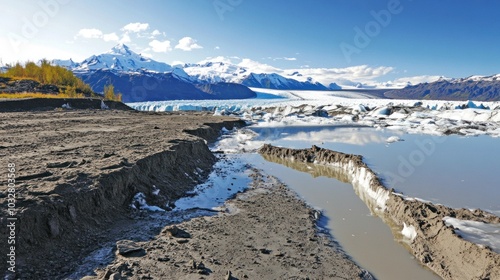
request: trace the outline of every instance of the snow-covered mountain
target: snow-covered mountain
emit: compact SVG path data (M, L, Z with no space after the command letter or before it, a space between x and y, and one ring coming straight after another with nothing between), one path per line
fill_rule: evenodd
M73 71L111 70L122 72L145 72L168 73L172 72L174 68L168 64L156 61L131 51L129 47L123 44L119 44L106 53L98 55L94 55L75 65L70 66Z
M69 69L73 69L77 67L78 65L79 64L75 62L71 59L67 60L55 59L51 61L51 64L61 66Z
M240 84L227 83L222 80L214 80L209 83L200 83L197 79L190 76L180 67L173 67L168 64L156 61L133 52L129 47L123 44L119 44L106 53L98 55L93 55L81 62L77 63L72 60L52 60L53 64L65 67L71 70L85 82L89 84L95 92L103 92L104 87L109 84L113 84L116 92L122 93L123 101L128 102L182 99L238 99L255 97L257 95L247 87Z
M453 79L448 79L448 81L453 82L451 83L465 82L496 82L500 81L500 74L495 74L497 75L485 76L476 75L465 78Z
M296 80L283 77L283 76L274 73L268 74L259 74L251 73L240 83L250 87L264 88L275 89L298 90L296 89L305 90L327 90L329 89L320 83L315 82L311 79L306 80L305 82L300 82Z
M93 55L81 62L75 62L72 60L53 60L52 63L58 65L68 68L78 75L82 75L90 72L103 71L110 71L121 74L126 73L142 74L147 75L154 73L170 73L182 80L198 84L210 84L223 82L228 83L236 83L251 87L290 90L338 90L342 88L335 83L326 86L302 74L298 71L289 74L281 73L274 73L272 70L280 71L271 67L268 69L261 69L260 66L251 63L243 64L233 64L230 59L222 57L211 59L197 63L191 63L180 65L172 66L163 62L159 62L136 53L127 46L123 44L119 44L106 53L97 55Z
M245 67L241 67L233 64L227 61L208 61L198 64L185 64L183 67L184 71L197 80L210 83L217 82L232 82L239 83L247 77L250 73Z
M262 70L252 69L251 67L234 64L224 58L221 57L211 60L196 64L184 64L183 70L198 81L202 83L225 82L239 83L250 87L276 89L297 90L329 90L327 87L309 77L304 77L299 73L286 77L276 73L263 73ZM340 89L336 87L332 89ZM298 77L300 79L293 79Z
M434 82L411 85L401 89L392 90L385 93L386 97L402 99L421 99L444 100L456 100L495 101L500 101L500 74L496 75L488 76L472 76L465 78L457 78L459 79L441 77Z

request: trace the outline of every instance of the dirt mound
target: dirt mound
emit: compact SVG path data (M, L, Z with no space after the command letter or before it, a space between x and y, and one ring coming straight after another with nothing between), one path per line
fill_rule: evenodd
M34 80L26 79L19 80L15 80L10 78L0 77L0 93L14 93L31 92L35 92L49 94L57 94L60 92L58 87L54 85L46 84L42 84Z
M93 98L30 98L26 99L17 99L13 100L9 99L0 100L0 112L12 112L35 111L48 111L56 109L98 109L130 110L134 110L121 102L113 101L102 101L101 99Z
M325 149L314 146L310 149L303 149L297 150L266 145L261 148L260 153L265 155L277 157L282 159L316 163L328 165L339 170L349 179L363 201L376 213L384 219L389 219L399 227L395 231L400 232L406 228L410 228L417 234L408 241L412 252L421 263L431 269L445 279L500 279L500 255L485 246L480 246L465 240L458 235L453 227L447 226L443 220L446 217L496 224L500 223L500 218L489 213L480 210L456 209L415 200L406 199L383 186L377 176L362 160L361 156L346 154Z

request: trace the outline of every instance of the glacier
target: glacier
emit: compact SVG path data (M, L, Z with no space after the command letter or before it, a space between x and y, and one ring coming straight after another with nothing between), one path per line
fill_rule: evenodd
M210 111L218 115L229 115L238 116L252 122L257 122L270 126L333 124L351 124L381 127L413 133L421 133L435 135L457 134L466 136L489 135L495 137L500 137L500 102L486 102L478 103L471 101L401 100L391 99L377 99L367 93L347 91L289 91L252 88L257 94L257 98L238 100L182 100L127 103L132 108L143 111Z

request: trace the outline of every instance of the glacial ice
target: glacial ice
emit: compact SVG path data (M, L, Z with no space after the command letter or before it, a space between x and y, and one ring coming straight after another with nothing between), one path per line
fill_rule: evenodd
M358 124L376 127L385 127L412 133L422 133L436 135L442 135L452 131L469 136L486 134L495 137L500 137L500 102L446 101L426 100L422 101L414 100L368 99L366 94L356 92L342 91L337 92L327 91L289 91L261 89L254 89L259 93L257 98L240 100L184 100L130 103L128 105L138 110L149 111L210 111L217 115L235 115L249 121L256 122L262 125L272 126L334 124ZM325 112L330 112L329 117L325 117Z

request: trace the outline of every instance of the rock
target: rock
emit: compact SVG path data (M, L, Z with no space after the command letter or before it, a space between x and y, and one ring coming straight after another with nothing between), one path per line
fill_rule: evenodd
M274 256L279 257L283 257L285 254L281 252L278 251L274 253Z
M142 256L146 254L145 250L139 246L136 242L128 240L121 240L116 243L117 249L118 254L128 257L129 256Z
M166 257L160 257L156 259L161 262L166 262L170 261L170 258Z
M52 237L57 237L60 233L60 226L59 222L56 217L51 217L48 223L50 229L50 233Z
M121 280L122 278L120 273L112 273L114 274L110 275L109 280Z
M180 229L176 226L168 226L170 227L166 227L162 232L162 233L167 235L168 236L176 238L191 238L191 235L187 232L181 229Z
M225 278L225 280L232 280L233 279L231 271L227 271Z
M270 254L271 252L272 251L265 248L262 249L260 249L260 252L263 254Z

